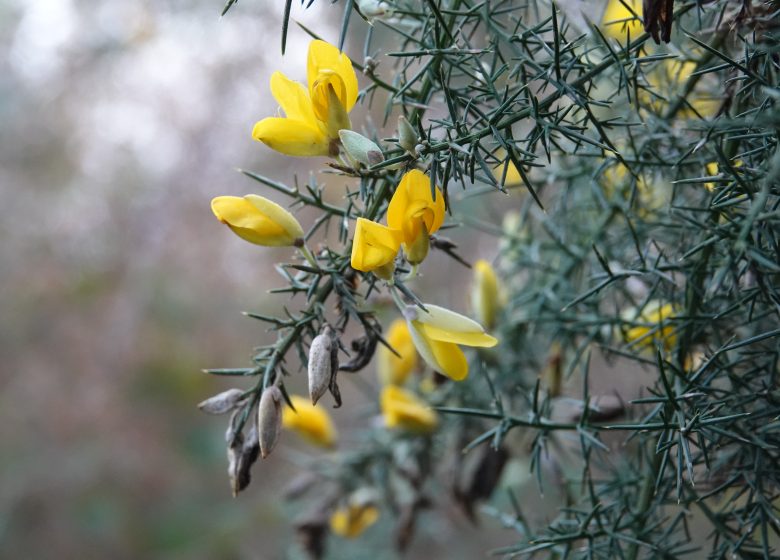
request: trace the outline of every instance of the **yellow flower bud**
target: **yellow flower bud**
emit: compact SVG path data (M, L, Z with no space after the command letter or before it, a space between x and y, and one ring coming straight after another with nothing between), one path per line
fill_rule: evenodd
M623 313L623 318L627 321L641 324L628 328L623 334L624 340L636 348L649 349L661 343L667 352L675 346L677 339L676 327L672 319L679 314L678 308L669 302L665 304L659 300L651 300L645 304L641 310L631 309Z
M417 264L422 261L427 253L429 235L435 233L441 226L444 220L445 208L443 196L437 186L434 190L436 199L432 196L430 179L419 170L411 170L403 176L390 202L387 212L387 222L389 227L401 231L404 248L410 263Z
M398 356L381 344L378 350L378 373L380 381L384 384L402 385L417 365L417 353L406 322L402 319L398 319L390 325L386 339L389 345L397 352Z
M392 229L364 218L358 218L354 236L351 257L351 265L354 269L366 272L375 272L381 277L388 279L392 274L393 270L392 266L401 244L402 234L399 230Z
M255 124L252 134L253 138L284 154L295 156L337 156L339 143L338 130L350 128L349 113L357 100L358 90L357 78L349 58L334 46L320 40L310 43L307 69L308 89L277 71L272 75L270 85L271 91L286 117L269 117Z
M494 270L490 264L484 260L478 260L474 265L474 271L471 296L472 307L476 316L478 321L488 328L495 326L495 322L500 304L500 294L498 281Z
M434 431L438 425L438 414L414 394L395 385L388 385L383 388L380 397L380 405L385 421L385 425L389 428L397 428L415 433L424 434Z
M284 408L282 422L283 427L295 431L306 441L311 444L322 447L333 447L337 439L337 432L328 413L321 407L315 407L304 397L297 395L291 395L290 399L296 410L292 410L289 406Z
M479 323L460 314L435 305L425 304L426 311L410 305L404 312L415 347L429 366L440 373L456 381L464 380L468 374L468 363L459 345L478 347L493 347L498 343L497 339L489 335Z
M251 194L243 197L227 196L222 196L214 198L211 203L212 210L217 218L241 238L255 244L265 246L294 246L302 241L304 233L299 223L292 214L279 205L265 198Z
M379 516L379 509L374 505L369 503L364 504L351 503L347 505L339 508L331 515L330 522L330 526L333 533L341 537L351 539L357 537L378 520Z

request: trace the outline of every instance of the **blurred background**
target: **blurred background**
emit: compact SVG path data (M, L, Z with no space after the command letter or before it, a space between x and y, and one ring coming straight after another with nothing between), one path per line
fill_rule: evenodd
M296 175L304 181L323 161L286 158L250 140L252 124L277 110L267 86L271 72L279 68L294 79L304 79L308 36L292 24L285 58L279 50L283 3L266 0L244 1L220 19L220 0L98 2L93 0L0 0L0 191L4 200L0 229L0 558L15 558L137 558L299 558L279 488L289 475L289 452L255 467L254 484L237 499L230 498L224 448L225 419L204 416L195 407L200 400L237 383L207 376L201 368L247 366L254 345L270 340L262 325L241 317L240 311L275 312L286 302L283 296L271 299L265 291L282 283L271 266L287 253L256 249L232 235L213 218L208 203L214 195L259 192L258 186L234 170L248 168L290 184ZM490 546L507 543L488 532L479 532L455 514L450 525L433 526L417 538L408 557L422 557L448 550L447 558L475 558ZM307 11L294 1L292 17L336 43L342 10L320 1ZM373 558L393 558L390 520L373 527L365 537L377 543ZM332 558L363 558L364 546L343 542ZM429 268L446 274L453 264L443 256ZM363 43L355 39L347 50L359 56Z

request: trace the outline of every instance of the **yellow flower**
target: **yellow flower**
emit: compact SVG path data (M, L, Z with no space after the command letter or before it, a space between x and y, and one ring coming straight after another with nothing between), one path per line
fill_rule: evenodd
M713 177L720 177L720 167L718 162L713 161L705 165L705 169L708 176ZM714 191L716 188L716 182L707 182L704 186L710 191ZM743 161L740 159L733 161L733 167L738 168L743 165Z
M602 21L602 29L605 35L625 42L629 36L633 39L637 38L641 34L643 27L641 20L634 16L634 13L640 17L642 16L642 6L640 0L623 0L632 8L633 13L619 0L608 0Z
M373 272L382 278L389 279L392 275L394 267L394 261L400 247L402 236L401 231L387 227L364 218L358 218L352 247L351 262L352 268L365 272Z
M492 172L493 176L500 185L503 178L504 180L503 186L510 187L522 184L522 178L517 168L511 159L507 158L506 161L493 168ZM506 150L500 150L496 153L496 157L506 158ZM504 172L507 175L504 177Z
M669 184L656 181L646 181L640 174L636 181L636 199L637 211L640 216L646 217L667 204L671 195L671 189ZM626 200L632 195L631 187L633 179L625 165L614 159L610 158L613 163L603 172L602 177L606 196L611 198L617 194Z
M372 504L357 504L351 503L337 509L331 516L330 521L330 525L332 532L339 536L352 539L357 537L378 520L379 516L379 509Z
M648 91L640 91L640 103L651 108L656 112L660 112L668 105L667 101L672 101L684 93L685 85L697 67L696 62L691 60L666 59L647 75L648 85ZM691 118L699 116L703 118L711 118L715 116L722 103L722 96L717 93L704 93L709 84L704 84L704 88L699 88L685 96L689 104L680 109L679 114L685 118ZM650 92L656 93L664 99L651 94Z
M500 291L497 277L493 268L486 260L478 260L474 265L474 272L472 285L471 300L473 310L479 322L488 328L492 328L495 324L496 318L500 304Z
M675 345L677 340L676 327L672 319L679 314L677 307L670 303L665 304L658 300L651 300L645 304L641 311L633 309L623 313L623 319L635 323L642 323L626 330L623 335L625 341L635 347L645 349L651 348L658 344L662 344L665 350L670 351Z
M291 395L290 399L296 410L289 407L284 408L282 421L283 427L291 429L296 432L307 442L322 447L331 447L335 445L337 438L337 432L328 413L321 407L316 407L310 403L309 399L298 395Z
M308 89L278 72L273 73L270 82L271 92L286 116L266 118L255 124L252 135L254 139L262 142L276 151L293 156L334 156L338 154L339 140L338 130L351 128L348 113L355 104L358 93L357 78L349 58L334 46L320 40L313 40L309 48L307 69Z
M456 381L464 380L468 374L468 363L458 344L475 347L493 347L498 343L497 339L487 334L479 323L462 315L435 305L425 304L427 312L417 307L408 306L404 312L414 344L420 354L430 367Z
M435 430L438 424L438 415L427 404L412 393L395 385L387 385L382 390L380 397L380 405L385 421L385 425L389 428L397 428L421 434L430 433Z
M385 384L402 385L406 380L411 372L416 368L418 359L416 350L406 322L402 319L397 319L390 326L386 339L389 345L397 352L398 356L382 344L378 349L378 374L381 382Z
M411 170L403 176L389 204L387 212L387 222L389 227L401 231L405 253L410 264L418 264L423 261L428 252L429 242L429 235L437 231L444 221L445 207L443 196L437 186L435 190L435 200L432 195L430 179L419 170Z
M299 223L289 212L279 205L267 199L256 195L250 194L243 197L227 196L222 196L214 198L211 203L212 210L217 218L241 238L252 243L265 246L290 246L297 245L302 242L304 233Z

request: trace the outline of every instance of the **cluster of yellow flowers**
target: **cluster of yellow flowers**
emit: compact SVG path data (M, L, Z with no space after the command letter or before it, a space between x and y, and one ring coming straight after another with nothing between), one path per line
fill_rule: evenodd
M431 434L439 424L438 415L412 387L403 387L420 364L419 356L432 369L458 382L468 376L468 362L460 346L491 347L498 343L479 322L435 304L401 306L402 319L394 320L385 339L390 347L380 346L378 352L378 373L382 386L379 403L385 426L409 434ZM307 69L308 88L277 72L271 76L270 89L285 115L266 118L255 124L252 134L253 138L286 155L339 157L342 149L350 152L347 139L351 138L349 113L358 98L358 83L350 59L331 44L316 39L310 44ZM438 231L445 219L444 195L421 170L411 169L403 175L388 204L385 225L357 216L351 251L351 266L356 270L373 274L393 285L396 261L402 249L403 258L414 267L423 262L429 251L431 235ZM294 216L279 205L261 196L250 194L243 197L222 196L212 199L211 208L216 217L242 239L258 245L298 247L309 260L314 260L305 245L305 231ZM290 394L290 407L285 406L281 413L281 426L297 433L307 442L325 448L336 446L338 435L331 417L322 407L315 406L317 398ZM476 263L472 298L474 312L485 325L493 326L499 309L499 284L492 267L484 260ZM357 501L338 508L331 518L331 528L337 534L347 537L356 536L376 521L380 511L369 502ZM274 442L276 436L272 433L268 440Z
M384 279L392 278L395 259L402 245L408 262L413 265L421 263L427 255L429 248L429 235L437 231L444 221L445 207L442 193L437 187L431 188L431 182L425 174L416 169L410 171L403 176L390 202L387 212L388 227L363 218L358 218L353 245L351 260L352 267L363 272L372 272Z

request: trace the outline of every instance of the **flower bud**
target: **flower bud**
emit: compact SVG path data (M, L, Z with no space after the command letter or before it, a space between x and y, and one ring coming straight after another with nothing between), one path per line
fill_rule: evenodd
M494 270L490 264L484 260L478 260L474 266L474 272L471 297L472 307L478 321L488 329L494 327L500 304L500 298L498 281Z
M398 119L398 145L409 152L413 155L417 156L417 151L416 147L418 143L418 138L417 133L414 128L402 114Z
M293 246L304 237L303 229L293 215L281 206L272 201L257 195L250 194L243 197L227 196L222 196L214 198L211 203L212 210L216 217L242 239L258 245L267 246Z
M218 415L232 411L242 399L243 401L244 391L234 388L218 394L198 404L198 408L204 412L210 414Z
M261 455L264 459L271 453L278 440L281 431L282 421L282 401L283 397L280 389L274 385L265 389L262 394L258 408L257 427Z
M328 389L338 368L338 344L334 330L330 326L326 325L320 334L313 339L309 352L308 363L308 374L309 392L312 405L316 403Z
M370 24L374 18L382 18L391 14L392 12L390 6L387 2L379 0L358 0L357 4L360 11Z
M369 167L385 161L381 148L371 140L362 135L351 130L344 129L339 131L339 136L343 146L348 155L354 160Z

